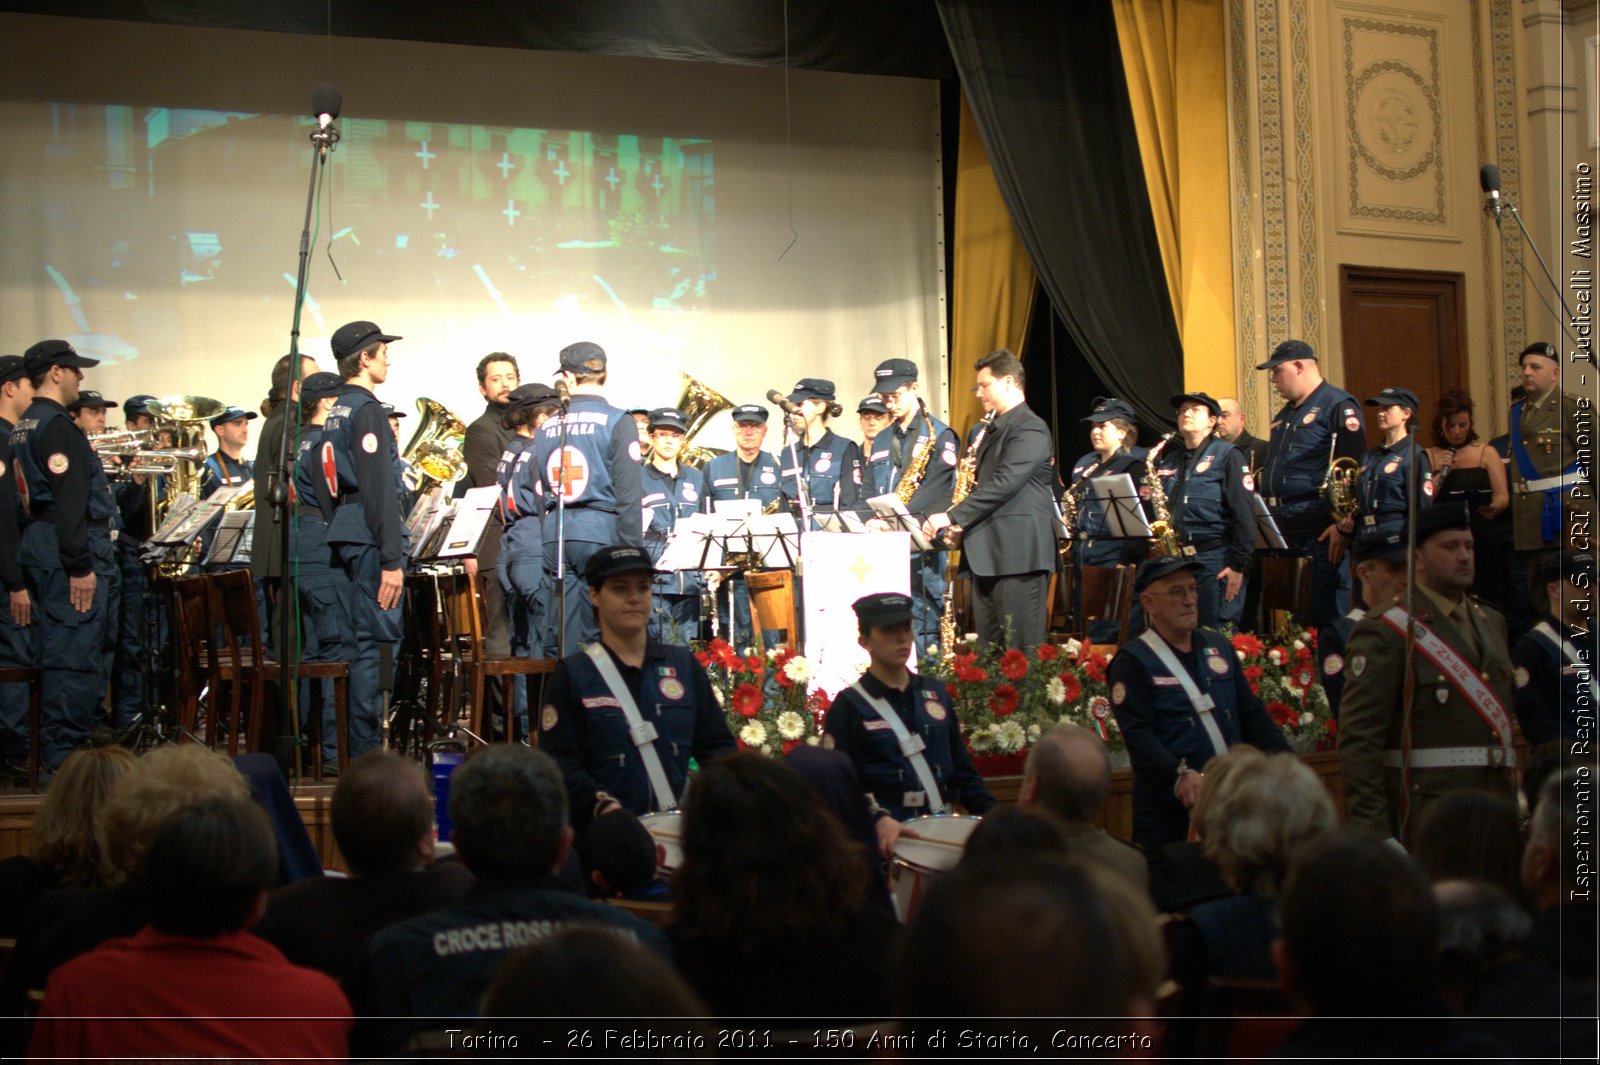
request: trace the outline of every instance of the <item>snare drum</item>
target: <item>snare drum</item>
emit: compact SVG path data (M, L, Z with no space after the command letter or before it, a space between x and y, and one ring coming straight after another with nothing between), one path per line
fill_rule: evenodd
M680 811L674 810L646 814L640 817L640 821L658 845L658 874L669 879L682 864L683 858L681 843L682 815Z
M923 838L899 837L895 844L890 876L896 911L902 922L907 921L919 905L929 877L953 868L963 853L967 840L981 821L980 817L957 815L936 815L909 819L902 823Z

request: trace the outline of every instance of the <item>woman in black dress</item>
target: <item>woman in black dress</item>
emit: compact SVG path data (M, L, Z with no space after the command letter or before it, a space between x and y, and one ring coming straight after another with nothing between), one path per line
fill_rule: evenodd
M1435 446L1426 450L1435 481L1434 502L1465 501L1472 516L1476 572L1472 592L1505 612L1507 604L1506 565L1497 537L1494 519L1510 505L1505 471L1497 453L1480 440L1473 425L1473 401L1463 390L1453 387L1440 397L1434 423Z

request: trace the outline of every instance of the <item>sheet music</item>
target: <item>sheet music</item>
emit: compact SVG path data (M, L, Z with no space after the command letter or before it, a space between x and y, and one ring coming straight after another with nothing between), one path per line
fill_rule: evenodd
M221 522L203 561L207 565L233 565L238 563L237 553L241 542L253 518L253 511L225 512L221 517Z
M896 531L907 532L917 550L926 551L935 548L921 532L921 523L908 510L904 502L894 492L870 498L866 501L876 515L890 522Z
M453 558L470 556L478 553L491 516L498 502L500 490L496 484L467 490L459 500L437 558Z
M653 567L658 573L721 567L723 563L723 530L729 527L730 522L742 523L740 519L718 514L693 513L679 518L674 531L668 535L667 545Z
M172 533L190 514L199 502L187 493L180 493L173 498L162 525L152 534L147 543L154 544L164 544L173 542Z
M1131 538L1151 538L1153 533L1140 502L1140 497L1128 472L1091 479L1090 483L1104 510L1107 533L1096 539Z

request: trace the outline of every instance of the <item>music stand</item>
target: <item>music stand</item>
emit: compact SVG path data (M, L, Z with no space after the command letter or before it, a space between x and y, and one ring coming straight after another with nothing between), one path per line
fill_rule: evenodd
M1091 486L1102 506L1108 534L1094 539L1150 539L1154 533L1145 515L1139 495L1129 474L1123 473L1091 479Z
M885 519L895 531L903 531L910 535L913 546L919 551L927 551L937 549L922 533L922 524L908 510L904 502L893 492L867 499L868 504L876 516Z
M449 523L442 546L434 557L443 560L477 555L488 529L489 520L500 498L500 490L497 484L467 490L456 503L455 511Z
M1264 499L1253 492L1251 496L1254 515L1256 532L1254 548L1258 550L1268 550L1287 551L1289 547L1269 509Z

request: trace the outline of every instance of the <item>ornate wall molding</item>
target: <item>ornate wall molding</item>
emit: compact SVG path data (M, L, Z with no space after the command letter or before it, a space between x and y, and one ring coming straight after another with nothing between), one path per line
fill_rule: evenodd
M1513 203L1521 203L1513 0L1489 0L1490 52L1493 82L1494 138L1493 148L1502 177L1502 195ZM1521 242L1513 235L1500 240L1500 267L1502 284L1502 343L1497 350L1492 344L1489 352L1491 365L1499 366L1501 373L1496 392L1508 391L1512 355L1526 344L1525 332L1523 271Z
M1249 176L1254 170L1251 101L1250 57L1254 54L1250 24L1250 4L1244 0L1228 0L1231 104L1230 109L1234 162L1230 178L1233 190L1235 241L1234 264L1237 323L1236 333L1237 369L1241 405L1254 425L1254 410L1261 397L1260 373L1254 369L1260 361L1258 344L1256 250L1254 241L1255 217Z
M1278 0L1255 0L1256 95L1258 112L1258 158L1260 177L1263 236L1262 242L1267 342L1269 347L1291 336L1288 234L1290 229L1284 170L1283 105Z
M1300 337L1319 350L1325 346L1320 323L1322 265L1320 259L1311 81L1311 63L1308 44L1309 30L1306 0L1291 0L1289 16L1294 95L1296 166L1301 304L1300 309L1301 322Z

